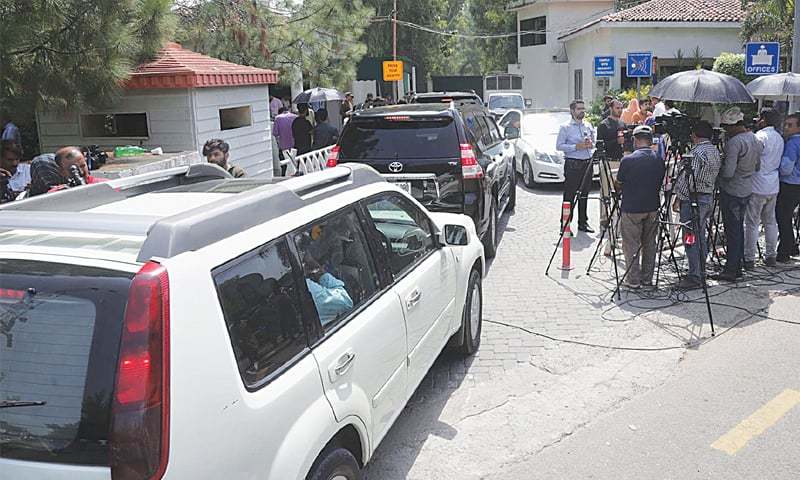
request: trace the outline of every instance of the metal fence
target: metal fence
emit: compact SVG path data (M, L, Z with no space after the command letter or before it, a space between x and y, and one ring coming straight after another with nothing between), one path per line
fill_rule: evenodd
M322 149L317 150L300 155L297 155L296 149L283 150L284 159L280 163L283 171L283 175L288 176L293 176L299 174L305 174L325 170L328 156L333 146L329 146Z

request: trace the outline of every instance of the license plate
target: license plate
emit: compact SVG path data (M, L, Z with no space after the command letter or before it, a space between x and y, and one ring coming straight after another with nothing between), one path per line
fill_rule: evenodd
M409 182L395 182L395 186L396 185L403 190L408 193L411 194L411 183Z

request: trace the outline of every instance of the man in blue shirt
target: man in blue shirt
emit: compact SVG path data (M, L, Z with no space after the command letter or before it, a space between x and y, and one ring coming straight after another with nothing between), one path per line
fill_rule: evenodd
M788 116L784 122L783 134L787 140L784 148L779 170L780 182L779 192L776 205L776 214L779 232L779 241L776 260L782 263L787 263L791 261L791 256L799 254L795 240L793 228L793 218L794 212L800 202L800 114L795 113Z
M617 184L622 190L620 225L623 252L626 260L627 271L625 285L630 288L637 289L641 286L651 286L655 267L656 247L656 236L658 229L658 211L660 203L660 189L665 173L665 166L652 149L652 129L647 126L638 126L633 131L635 151L622 159L617 176Z
M587 169L591 168L591 160L594 146L595 132L593 127L584 121L586 111L584 102L580 100L574 100L570 105L571 117L570 121L560 126L556 144L556 148L565 154L564 173L565 178L563 200L571 203L571 208L574 217L574 200L576 193L580 188L581 194L578 204L578 230L588 233L595 233L588 224L587 207L587 200L589 191L591 187L592 176L591 172L587 173Z

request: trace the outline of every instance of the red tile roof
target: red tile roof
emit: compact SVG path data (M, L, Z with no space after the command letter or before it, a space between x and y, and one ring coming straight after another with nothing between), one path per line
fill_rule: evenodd
M641 4L594 20L578 28L563 34L558 38L563 38L601 22L613 23L618 22L741 22L744 16L741 0L651 0Z
M126 84L127 89L201 88L210 87L276 84L278 80L278 72L249 66L245 66L221 60L194 52L183 48L179 44L171 42L164 46L155 60L137 67Z

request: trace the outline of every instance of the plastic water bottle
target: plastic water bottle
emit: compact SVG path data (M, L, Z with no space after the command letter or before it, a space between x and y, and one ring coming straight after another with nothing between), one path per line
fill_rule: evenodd
M115 147L114 152L114 156L117 158L124 157L128 157L141 155L148 152L148 150L144 148L136 146L128 146L121 147L123 146Z

